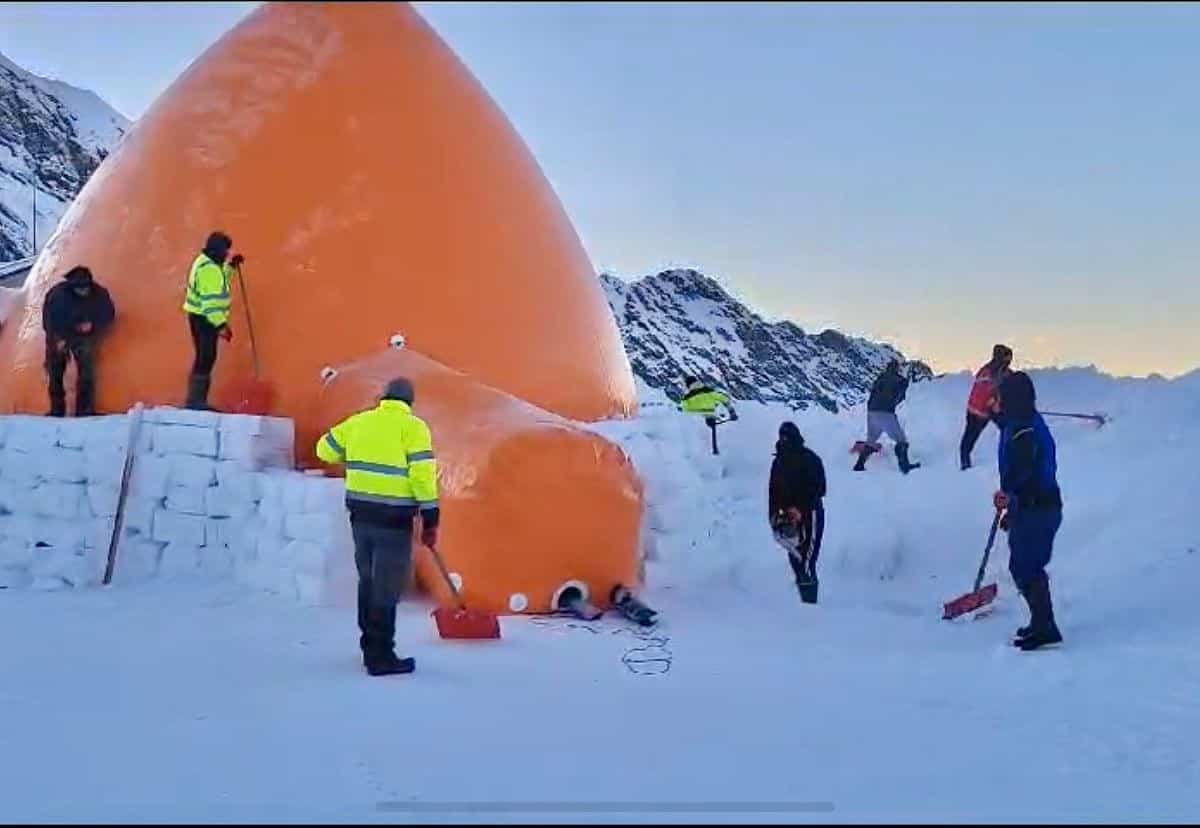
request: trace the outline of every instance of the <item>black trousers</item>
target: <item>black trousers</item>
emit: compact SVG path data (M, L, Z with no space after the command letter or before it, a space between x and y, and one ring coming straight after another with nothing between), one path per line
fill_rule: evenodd
M960 461L962 465L969 465L972 451L982 433L993 419L976 416L969 411L966 415L966 423L960 446Z
M397 603L404 590L412 555L412 527L402 528L386 527L352 521L352 532L355 545L355 561L358 574L358 620L360 631L360 645L365 663L394 654L395 617Z
M69 360L74 357L77 372L75 416L89 416L94 414L95 380L95 360L96 346L93 337L72 337L66 341L66 347L60 352L47 337L45 363L48 379L48 391L51 407L51 415L65 417L66 409L64 380Z
M817 571L817 562L819 557L825 524L825 514L823 505L819 504L812 510L805 512L798 526L798 535L796 549L796 554L789 554L788 559L795 575L798 586L814 585L818 582Z
M187 313L189 324L195 352L192 374L196 376L210 376L214 367L217 356L219 331L203 317L191 313Z

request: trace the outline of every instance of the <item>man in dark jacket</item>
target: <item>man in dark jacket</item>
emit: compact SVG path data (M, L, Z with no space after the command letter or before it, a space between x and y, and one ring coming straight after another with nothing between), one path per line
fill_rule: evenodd
M893 439L900 470L905 473L920 467L921 463L910 463L907 438L895 412L897 407L905 398L910 380L901 374L899 361L893 358L872 385L868 403L868 417L867 438L861 446L857 463L854 467L854 471L864 471L866 462L870 455L876 451L878 438L884 433Z
M822 498L826 495L826 480L822 462L817 454L807 448L797 426L791 422L785 422L780 426L775 458L771 469L769 487L769 520L777 541L786 549L803 603L817 603L819 583L816 570L824 528L825 517Z
M43 303L42 318L46 344L45 366L47 371L50 403L50 416L63 417L66 413L64 378L69 360L74 357L77 374L75 415L90 416L95 413L95 362L98 341L111 325L115 316L115 310L108 291L94 281L93 275L87 267L78 266L70 270L59 283L48 292Z
M971 468L971 454L976 443L989 422L995 421L994 413L997 390L1000 384L1008 374L1013 356L1012 350L1003 344L996 344L993 349L992 359L977 372L967 403L966 421L963 435L960 444L960 466L963 471Z
M1006 510L1004 521L1009 537L1010 555L1009 570L1030 611L1030 625L1019 628L1013 644L1026 651L1062 642L1062 637L1055 621L1046 567L1051 558L1054 538L1062 522L1062 499L1056 476L1057 470L1055 442L1041 415L1035 409L1035 391L1031 379L1023 371L1008 375L1000 386L998 407L1002 430L999 452L1000 489L993 495L996 510Z

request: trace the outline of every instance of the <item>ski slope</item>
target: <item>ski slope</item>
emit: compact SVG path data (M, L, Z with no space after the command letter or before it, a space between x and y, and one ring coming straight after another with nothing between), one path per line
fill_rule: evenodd
M1085 369L1034 372L1042 409L1108 413L1108 426L1054 419L1066 514L1050 571L1064 647L1026 655L1006 643L1026 615L1005 571L1007 548L1000 538L989 572L1001 585L995 612L979 620L940 621L941 603L969 589L990 526L996 430L984 432L971 471L958 471L957 450L969 377L951 377L914 386L900 412L921 469L903 477L890 450L855 475L847 446L861 435L864 412L806 412L793 417L827 467L829 490L819 606L800 604L787 563L766 530L765 481L782 409L742 404L740 420L721 430L722 454L710 456L705 427L662 406L646 406L636 421L595 426L630 451L646 479L650 503L646 601L662 613L659 628L645 633L612 616L590 624L561 618L505 618L501 642L453 643L438 640L426 604L410 600L398 620L399 649L417 658L416 675L373 680L360 672L352 603L312 608L223 581L185 581L56 593L0 591L0 799L4 820L437 822L476 821L666 822L1186 821L1198 816L1200 636L1200 530L1193 518L1199 455L1187 432L1200 414L1200 372L1174 381L1113 379Z

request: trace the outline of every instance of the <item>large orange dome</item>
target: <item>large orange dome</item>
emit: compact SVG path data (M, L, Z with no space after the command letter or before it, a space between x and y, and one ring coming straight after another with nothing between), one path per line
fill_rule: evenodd
M559 419L592 420L632 414L636 397L628 361L597 278L564 211L524 144L478 83L414 10L399 3L266 3L204 53L158 100L87 184L44 249L0 337L0 412L40 413L46 409L40 306L47 290L71 267L84 263L113 294L118 320L100 350L97 401L100 412L124 411L134 403L181 404L193 354L182 304L188 268L211 230L227 231L242 254L264 377L276 390L273 413L296 420L299 456L311 461L312 445L333 417L370 404L379 384L346 380L333 401L320 377L324 366L403 365L380 355L395 332L403 333L425 373L433 387L417 391L447 459L446 552L451 563L473 573L472 598L501 609L511 589L532 588L530 608L547 608L546 586L561 579L583 578L600 598L613 581L635 577L641 486L621 451ZM217 403L252 370L242 295L235 286L231 345L221 345L212 397ZM493 530L517 521L513 497L538 498L559 474L581 482L576 491L557 489L549 513L529 507L510 545ZM495 574L505 559L530 563L530 577L510 584Z

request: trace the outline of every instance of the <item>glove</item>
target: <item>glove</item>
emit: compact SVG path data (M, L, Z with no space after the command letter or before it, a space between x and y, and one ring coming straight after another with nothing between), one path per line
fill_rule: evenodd
M242 254L238 253L232 256L230 263L234 268L240 267L245 260L245 258Z
M85 334L91 333L93 326L91 322L84 321L80 323L76 326L76 330L78 333Z
M1001 517L999 524L999 529L1005 532L1009 531L1009 517L1006 511Z
M803 514L797 507L789 507L785 513L788 519L794 523L799 523L803 518Z
M230 326L226 323L219 331L219 336L226 341L229 342L232 340L232 330Z
M1007 494L1001 490L997 490L993 497L993 502L997 511L1002 511L1008 509L1009 501Z
M64 352L67 348L67 341L64 339L57 339L54 344L54 348L56 352L60 353Z
M427 547L432 548L436 547L438 536L438 528L435 526L423 526L421 533L421 543Z

